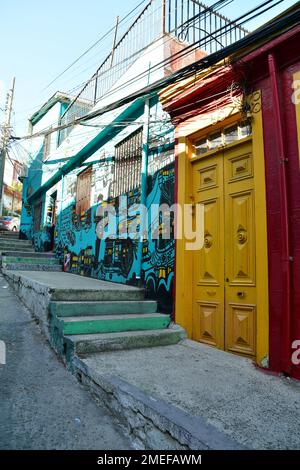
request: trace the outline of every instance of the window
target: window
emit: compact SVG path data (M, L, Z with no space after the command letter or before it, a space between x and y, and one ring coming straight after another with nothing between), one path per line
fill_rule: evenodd
M251 121L242 121L242 122L231 125L220 130L214 133L201 138L194 143L195 156L199 156L204 154L215 149L234 143L234 142L245 138L251 136L252 132Z
M236 125L225 128L224 133L225 138L225 142L228 144L232 143L237 140L239 139L239 131L237 123Z
M86 211L90 208L91 196L92 169L93 168L89 167L78 175L77 179L76 196L76 213L79 214Z
M209 149L211 150L220 147L223 143L222 133L220 131L216 133L210 135L208 139L209 141Z
M240 122L239 130L240 134L240 138L244 138L250 136L252 133L251 123L249 121L245 121L241 123Z
M142 128L136 131L121 142L115 146L115 162L114 181L115 181L113 194L114 198L139 186L141 182L141 171L142 149L142 139L143 133Z
M205 136L205 138L200 140L195 143L195 152L197 156L205 153L209 150L207 138Z
M39 231L40 231L41 226L42 210L42 202L40 202L34 206L34 231L35 233Z

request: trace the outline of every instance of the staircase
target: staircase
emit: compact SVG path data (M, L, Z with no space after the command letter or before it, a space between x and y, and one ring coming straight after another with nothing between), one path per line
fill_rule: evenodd
M82 293L82 300L78 299L78 290L76 294L76 302L71 299L58 301L52 300L49 305L50 319L51 343L59 354L70 364L73 355L82 356L99 352L170 345L177 343L186 336L184 331L180 326L171 325L171 320L169 315L157 313L157 301L144 300L144 290L125 286L121 286L122 290L118 292L118 287L105 291L104 299L99 290L99 300L89 300L87 292ZM112 283L106 283L109 287Z
M27 240L20 240L18 232L0 232L0 248L1 264L3 269L10 270L33 271L61 271L62 269L59 262L52 253L37 253L35 252L31 241Z
M71 366L73 355L84 356L99 352L170 345L178 343L182 339L186 337L185 331L180 327L171 323L171 319L169 315L157 312L158 306L156 301L145 300L145 291L135 287L88 278L63 272L58 261L52 253L35 253L30 241L19 240L17 234L0 234L0 252L2 259L2 266L6 276L16 287L20 296L28 307L33 310L41 323L53 347L66 363Z

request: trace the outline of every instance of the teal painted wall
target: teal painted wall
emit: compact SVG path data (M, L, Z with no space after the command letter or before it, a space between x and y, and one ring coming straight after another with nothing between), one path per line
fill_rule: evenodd
M96 233L96 229L99 219L97 215L98 201L111 202L117 207L117 201L111 198L114 163L113 159L114 147L118 141L131 134L135 130L134 126L128 126L118 137L113 139L93 155L93 161L98 159L99 164L93 166L93 195L92 207L83 214L76 214L76 185L77 175L84 167L71 171L56 187L58 195L57 213L58 213L54 236L54 250L64 266L64 271L109 281L146 286L148 297L159 300L160 310L172 312L172 294L174 274L174 240L172 235L171 240L148 240L143 243L142 270L138 258L138 242L129 238L121 239L109 237L99 240ZM174 201L174 130L167 116L163 115L160 105L156 100L152 104L148 148L147 207L150 208L152 204L167 204L171 206ZM51 188L43 198L43 209L40 230L34 230L33 223L34 207L30 207L31 215L22 219L23 233L33 240L36 251L47 251L51 249L52 228L46 217L49 200L49 196L55 188ZM42 147L28 170L27 194L31 194L40 187L44 172L48 171L42 161ZM131 207L140 201L140 188L138 187L126 194L128 206ZM31 222L31 231L25 228L25 223ZM134 217L129 221L135 223ZM148 232L153 228L149 225Z

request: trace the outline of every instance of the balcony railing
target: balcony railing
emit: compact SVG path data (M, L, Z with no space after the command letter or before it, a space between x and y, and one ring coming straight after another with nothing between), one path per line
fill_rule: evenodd
M248 34L247 30L231 21L216 10L196 0L150 0L128 29L116 42L115 46L85 85L66 110L61 119L61 124L67 124L84 114L95 105L120 78L149 45L164 35L171 35L183 43L191 44L205 51L209 54L235 42ZM71 128L67 128L61 136L60 141L70 132Z

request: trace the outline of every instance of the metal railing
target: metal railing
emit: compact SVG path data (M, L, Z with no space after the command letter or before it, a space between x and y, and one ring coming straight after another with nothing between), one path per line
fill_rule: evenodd
M197 0L164 0L163 16L164 31L177 37L180 41L192 44L199 44L200 48L208 53L212 53L237 41L249 33L246 29L236 24L217 11Z
M211 8L196 0L150 0L128 29L116 42L114 47L66 110L61 119L61 124L68 124L91 109L123 75L148 46L161 36L168 35L173 37L185 44L194 44L209 54L229 45L248 34L247 30L233 23L227 18ZM60 142L65 138L72 128L68 128L61 135Z

